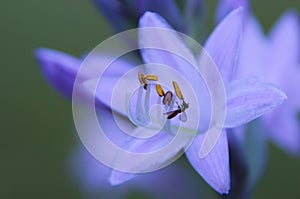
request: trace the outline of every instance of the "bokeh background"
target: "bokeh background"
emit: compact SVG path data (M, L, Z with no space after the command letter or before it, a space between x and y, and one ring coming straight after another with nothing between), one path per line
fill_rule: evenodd
M61 50L77 56L90 50L100 42L112 35L111 29L89 0L30 0L22 1L0 0L0 27L1 73L0 83L1 92L0 97L1 106L0 171L0 198L83 198L79 188L69 175L67 159L79 142L77 135L74 131L71 108L71 104L50 88L44 80L33 56L34 49L41 46ZM254 195L254 199L271 198L300 198L300 158L296 159L288 156L271 144L268 169L266 173ZM277 1L269 0L252 0L252 7L267 32L272 25L285 10L291 8L300 12L300 0ZM217 1L208 2L208 9L210 30L213 26L213 11Z

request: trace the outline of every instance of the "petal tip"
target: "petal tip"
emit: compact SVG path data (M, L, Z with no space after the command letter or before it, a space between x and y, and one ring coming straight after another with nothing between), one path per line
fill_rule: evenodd
M231 15L243 15L244 9L242 6L239 6L239 7L235 9L230 13L228 14Z
M293 21L298 24L298 14L296 10L292 9L291 9L287 11L283 14L282 18L285 18Z
M152 17L156 15L158 15L154 12L150 11L146 11L142 16L141 18L145 18Z
M229 176L227 181L226 181L215 183L214 182L214 186L213 186L216 191L220 194L227 195L225 194L229 194L230 190L230 180Z
M225 195L229 194L230 190L230 185L225 185L224 187L220 187L220 190L218 190L219 193Z
M155 13L150 11L146 11L140 18L139 23L139 27L147 27L150 25L148 24L153 24L153 20L158 17L158 14Z
M117 186L122 184L130 180L136 176L135 174L131 173L124 172L116 170L113 169L111 172L110 176L109 176L108 180L112 187L113 186Z
M108 178L108 182L109 182L111 186L116 186L121 184L121 182L113 178L112 175Z
M167 23L165 19L158 14L154 12L148 11L141 16L141 17L139 21L139 28L147 27L164 28L172 29L170 25Z
M276 87L276 92L277 90L279 100L278 101L278 105L281 104L288 99L288 97L285 92L281 90L281 89ZM274 86L275 88L275 85Z
M33 52L33 56L38 60L39 60L45 59L49 56L47 55L56 51L47 48L40 47L36 48Z

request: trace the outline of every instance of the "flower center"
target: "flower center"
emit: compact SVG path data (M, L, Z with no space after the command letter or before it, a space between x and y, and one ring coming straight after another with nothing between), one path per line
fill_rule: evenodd
M170 125L171 121L178 115L180 122L187 122L187 116L185 112L186 109L189 108L189 103L185 102L182 92L176 81L173 81L173 85L176 96L169 90L165 92L163 87L159 83L153 84L148 81L158 81L158 76L150 74L144 75L140 70L138 73L138 79L141 85L137 90L130 98L129 109L128 113L129 118L135 125L140 126L146 126L154 122L164 126L167 130L171 132ZM165 109L157 108L156 106L155 114L153 115L150 114L150 109L155 105L163 105ZM154 84L156 89L156 93L154 93L153 88ZM176 102L177 106L173 106Z

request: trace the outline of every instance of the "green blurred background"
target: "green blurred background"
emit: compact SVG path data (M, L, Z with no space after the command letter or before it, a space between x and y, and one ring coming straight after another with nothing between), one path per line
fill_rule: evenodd
M33 50L40 46L61 50L77 56L91 49L113 33L89 0L32 0L22 1L0 0L1 38L1 54L1 105L0 172L0 198L81 198L82 196L77 186L70 179L67 167L67 158L78 143L77 135L73 130L72 121L71 104L60 96L53 90L45 82L33 57ZM255 194L255 199L266 198L300 198L300 159L293 159L275 147L271 146L268 169L260 185ZM267 31L271 26L286 9L293 8L300 11L300 4L299 0L289 1L256 0L251 2L254 11ZM210 16L217 2L212 0L208 5Z

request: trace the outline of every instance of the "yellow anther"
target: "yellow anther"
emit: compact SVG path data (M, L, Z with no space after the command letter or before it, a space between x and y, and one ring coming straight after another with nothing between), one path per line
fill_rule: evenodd
M140 83L143 84L144 84L144 76L139 70L138 74L138 78Z
M173 85L175 90L175 92L177 96L180 100L184 100L182 93L177 83L178 82L173 81Z
M147 86L149 83L147 80L157 81L158 79L159 78L155 75L150 74L144 75L140 70L138 73L138 79L140 83L140 84L144 84L144 88L146 91L147 87Z
M156 90L159 96L161 97L165 95L163 90L160 84L156 84Z
M158 80L158 77L156 75L148 74L144 76L144 79L156 81Z

